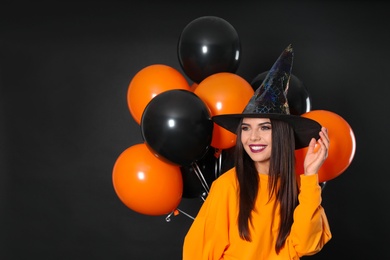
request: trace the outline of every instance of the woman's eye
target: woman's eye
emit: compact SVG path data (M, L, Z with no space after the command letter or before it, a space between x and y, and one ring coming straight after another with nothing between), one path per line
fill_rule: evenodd
M247 131L249 128L246 126L242 126L241 130L243 131Z

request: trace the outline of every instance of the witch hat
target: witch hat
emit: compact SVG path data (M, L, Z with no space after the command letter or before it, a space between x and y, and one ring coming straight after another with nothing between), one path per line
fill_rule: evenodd
M291 43L282 53L274 64L261 84L257 89L242 113L240 114L225 114L212 117L214 122L231 132L235 133L243 118L267 118L284 121L288 123L293 127L295 135L295 149L307 147L312 137L318 139L321 128L320 124L314 120L297 115L291 115L289 109L287 97L288 86L292 68L294 52Z

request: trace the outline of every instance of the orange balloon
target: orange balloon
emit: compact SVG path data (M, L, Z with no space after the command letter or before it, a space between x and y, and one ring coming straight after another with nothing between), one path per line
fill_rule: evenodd
M120 200L129 208L139 213L147 215L162 215L167 214L175 210L181 201L183 189L183 182L180 167L165 163L152 154L144 143L129 147L123 151L117 159L113 168L113 173L112 178L115 191Z
M254 93L254 91L250 84L243 78L233 73L225 72L221 72L209 76L199 83L199 84L194 91L195 94L200 97L210 110L212 116L224 114L229 114L242 113ZM211 146L216 148L225 149L230 148L236 144L236 135L214 123Z
M328 157L318 171L319 182L325 182L335 178L344 172L348 168L354 157L356 148L356 142L354 133L347 121L336 113L324 110L314 110L303 114L301 116L315 120L323 126L327 128L330 142L328 153ZM296 159L296 170L297 174L301 174L304 172L303 165L304 159L308 149L307 147L295 151Z
M190 87L185 77L177 70L169 66L161 64L154 64L146 67L139 71L132 79L129 84L127 94L127 101L128 107L132 116L137 123L140 124L143 112L148 103L157 95L167 90L178 89L190 90Z

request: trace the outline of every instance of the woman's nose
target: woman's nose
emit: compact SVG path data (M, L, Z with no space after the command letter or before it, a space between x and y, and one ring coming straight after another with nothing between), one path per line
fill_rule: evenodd
M251 134L250 139L254 141L260 140L261 138L260 134L255 131L254 130Z

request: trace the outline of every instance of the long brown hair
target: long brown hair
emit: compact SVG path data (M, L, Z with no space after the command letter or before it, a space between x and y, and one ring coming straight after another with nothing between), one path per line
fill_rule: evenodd
M277 254L284 245L286 239L290 232L293 221L293 212L298 203L298 188L295 173L295 143L294 132L291 126L285 122L271 119L272 129L272 147L269 174L269 185L270 197L275 194L277 199L280 204L280 212L275 212L280 214L280 224L279 231L275 247ZM240 237L245 240L251 241L251 236L248 224L252 224L252 211L254 207L258 192L259 184L259 175L253 161L245 151L241 142L241 123L237 130L237 143L235 149L235 159L236 171L239 187L239 203L238 226Z

